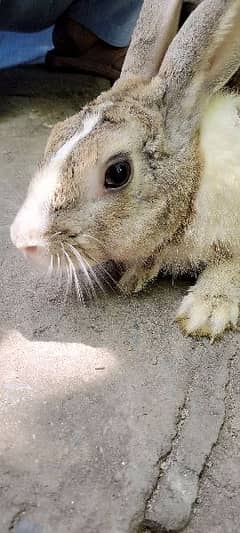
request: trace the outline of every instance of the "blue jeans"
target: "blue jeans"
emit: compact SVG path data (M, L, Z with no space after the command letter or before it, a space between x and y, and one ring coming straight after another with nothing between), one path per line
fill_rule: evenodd
M0 30L20 32L37 32L53 25L59 17L64 13L83 25L109 44L120 47L128 45L131 37L132 32L139 14L143 0L0 0Z

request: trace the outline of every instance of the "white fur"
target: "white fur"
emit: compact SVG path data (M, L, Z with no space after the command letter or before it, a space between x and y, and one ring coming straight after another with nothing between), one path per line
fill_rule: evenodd
M86 117L83 124L83 128L80 133L76 133L68 140L64 144L57 152L53 158L50 163L52 162L56 162L60 161L61 162L65 160L71 152L76 144L81 140L87 136L95 127L99 121L100 117L100 113L96 113Z
M220 244L225 247L236 256L240 257L240 96L218 94L212 98L203 118L200 133L200 151L203 164L200 186L195 200L194 209L195 216L187 231L181 245L171 246L163 252L162 261L166 266L171 264L174 270L185 270L190 266L198 265L200 261L208 261L214 253L213 246Z
M208 266L203 272L191 293L184 298L177 315L178 319L182 321L184 330L189 334L207 334L213 339L228 327L236 327L239 316L240 292L240 97L232 95L225 96L217 95L212 99L203 119L200 134L200 148L203 161L203 172L199 189L194 206L196 215L186 234L183 244L175 252L179 266L183 268L188 263L197 265L200 261L209 262L215 253L216 246L220 246L220 252L225 249L230 256L230 260L223 262L215 267ZM170 251L173 257L174 250ZM169 254L166 261L170 259Z
M90 134L100 120L100 113L96 113L86 117L83 123L83 127L81 131L76 133L61 146L45 168L41 169L36 179L33 183L33 190L38 199L44 200L44 198L50 200L53 193L55 192L57 183L59 178L62 165L76 145L80 141Z
M184 297L181 305L178 311L177 317L182 323L183 328L187 334L208 335L213 339L220 334L227 328L232 327L236 327L239 315L240 291L240 277L239 258L232 258L228 261L223 261L220 263L208 265L200 275L195 286L191 288L188 295Z
M49 163L38 172L30 186L27 198L16 217L11 229L11 237L16 246L20 247L40 245L43 244L41 236L47 227L48 221L48 206L55 191L60 175L62 165L78 142L90 134L99 121L101 117L100 113L96 113L87 116L83 123L83 128L79 133L77 132L69 139L62 146L51 159Z
M204 246L219 242L228 244L240 254L240 97L232 95L219 95L213 98L203 119L201 129L200 148L202 152L204 163L203 175L195 206L197 214L194 224L190 229L190 233L195 236L199 246Z

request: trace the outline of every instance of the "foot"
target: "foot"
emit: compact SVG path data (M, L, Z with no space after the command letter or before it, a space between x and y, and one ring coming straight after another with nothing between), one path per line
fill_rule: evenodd
M53 39L55 45L55 49L49 52L46 57L46 63L48 67L56 69L67 69L80 71L102 76L114 82L119 77L127 49L126 47L122 48L114 47L104 42L91 32L76 22L70 19L63 18L58 21L54 30Z
M55 53L59 56L67 56L72 57L77 56L85 52L89 49L98 41L98 37L90 31L76 22L70 18L65 16L61 16L57 21L54 28L53 33L53 41Z
M240 263L229 262L213 267L207 267L196 284L190 291L188 295L184 297L177 314L177 320L181 328L185 334L193 336L208 336L212 341L223 334L225 330L236 328L239 317L240 291Z

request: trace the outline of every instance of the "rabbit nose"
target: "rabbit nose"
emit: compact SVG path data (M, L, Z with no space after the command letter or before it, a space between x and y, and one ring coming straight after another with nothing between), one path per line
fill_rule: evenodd
M48 253L47 255L45 244L35 232L31 231L22 233L18 232L13 225L11 228L11 238L13 243L19 251L23 253L24 257L31 262L37 265L41 266L47 266L48 262Z
M18 249L23 251L29 249L27 248L32 248L36 247L36 243L34 241L34 236L29 228L23 226L19 224L17 220L15 220L10 229L10 234L12 242Z
M39 233L36 229L30 227L26 227L18 223L16 220L12 225L10 231L11 239L13 243L19 251L23 252L24 256L32 257L37 256L41 251L45 244L43 243Z
M27 246L18 248L23 252L23 253L25 256L29 256L31 257L37 255L39 251L39 246L35 245L31 245L33 246Z
M33 209L31 210L29 206L24 204L16 216L10 229L10 233L12 242L16 247L29 261L41 266L48 266L49 258L48 248L46 239L44 235L44 225L41 210L37 209Z
M38 245L34 245L24 246L18 247L19 251L21 251L26 259L30 262L36 265L44 267L44 268L49 266L49 259L48 252L47 254L45 247L40 244Z

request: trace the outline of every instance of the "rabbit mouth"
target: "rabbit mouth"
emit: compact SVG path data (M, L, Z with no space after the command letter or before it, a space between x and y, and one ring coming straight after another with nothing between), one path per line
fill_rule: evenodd
M104 293L107 286L112 289L115 287L116 283L105 263L100 262L95 259L90 252L84 250L78 246L67 242L61 244L61 252L50 256L48 271L49 275L55 274L57 278L62 279L63 274L66 274L68 290L70 287L74 288L76 295L81 302L84 303L86 299L96 299L97 291L100 291Z
M115 282L104 265L109 259L101 241L95 237L88 234L81 234L73 233L72 230L64 229L53 231L49 229L45 232L33 227L29 229L29 223L27 229L16 220L11 227L11 238L14 245L22 252L26 259L41 271L47 272L47 277L56 277L60 285L64 279L67 279L67 288L74 287L77 295L80 301L84 301L83 295L94 296L97 287L104 292L104 286L109 285L113 286Z

